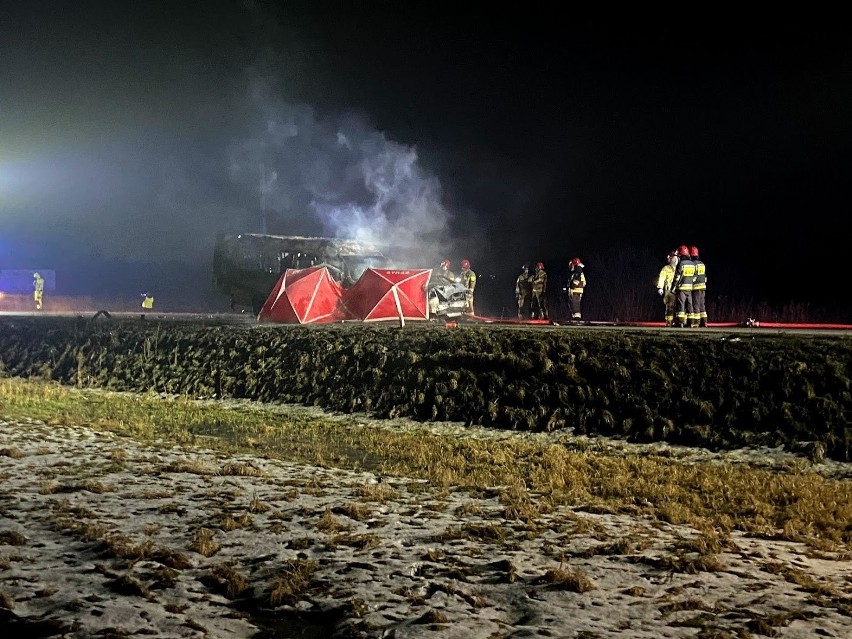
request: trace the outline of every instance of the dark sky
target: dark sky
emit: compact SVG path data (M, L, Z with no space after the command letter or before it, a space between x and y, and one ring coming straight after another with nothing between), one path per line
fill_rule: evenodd
M276 229L296 234L362 234L409 243L417 261L468 257L482 273L514 274L521 262L542 259L558 273L575 254L600 274L624 252L648 253L654 272L667 252L682 243L699 245L717 291L781 303L793 300L831 307L849 306L841 273L846 272L852 138L852 48L839 16L727 14L619 13L613 7L594 16L527 3L369 2L95 2L4 2L0 30L0 268L55 268L58 286L73 294L137 295L137 288L187 286L186 297L209 296L209 263L216 232L261 231L261 205L275 212Z

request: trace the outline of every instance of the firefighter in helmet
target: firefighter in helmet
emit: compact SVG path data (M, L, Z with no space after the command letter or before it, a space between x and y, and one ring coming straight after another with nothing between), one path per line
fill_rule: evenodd
M581 321L582 317L581 310L581 302L586 284L586 280L584 272L584 266L579 257L574 257L571 261L569 267L569 282L568 287L569 301L572 321Z
M697 320L693 325L694 312L692 298L695 270L694 262L690 259L689 248L685 245L681 245L677 251L678 263L675 269L675 273L672 285L672 289L676 296L676 313L674 327L686 327L697 326Z
M547 280L547 275L542 262L538 262L532 280L531 314L533 319L549 319L546 302Z
M667 262L662 268L659 274L656 285L658 294L662 297L664 304L664 314L665 326L670 327L673 325L675 315L676 297L672 289L672 285L678 260L677 251L671 251L667 257Z
M467 313L470 315L474 315L474 293L477 278L475 273L471 268L470 260L462 259L461 266L462 269L460 275L462 285L466 288L467 292L468 309Z
M700 258L699 253L699 249L695 246L690 246L690 257L695 266L695 271L692 296L693 298L693 325L696 320L699 327L707 327L706 296L706 284L707 280L705 264Z
M525 319L529 317L530 313L530 305L532 290L532 278L529 273L529 268L527 264L523 264L521 271L516 281L515 293L518 304L518 319Z
M438 276L439 281L443 285L456 282L456 278L454 274L450 269L451 265L451 261L446 258L441 261Z
M33 276L34 298L35 306L36 310L42 310L43 304L44 278L38 272L34 272Z

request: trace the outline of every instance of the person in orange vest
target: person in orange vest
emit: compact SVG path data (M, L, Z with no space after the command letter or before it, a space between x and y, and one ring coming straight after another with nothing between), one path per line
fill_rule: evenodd
M690 246L690 256L695 266L695 271L692 296L693 298L693 317L697 322L699 327L707 327L706 296L706 284L707 280L705 263L699 258L699 249L695 246Z
M675 272L672 288L676 296L676 306L675 327L697 327L697 320L693 325L694 314L692 296L694 283L695 267L694 263L690 258L689 250L686 245L681 245L678 249L678 262Z
M568 285L569 301L572 321L581 321L582 317L581 312L581 304L582 298L586 285L586 280L584 272L584 266L579 257L575 257L570 261L569 272L569 281Z

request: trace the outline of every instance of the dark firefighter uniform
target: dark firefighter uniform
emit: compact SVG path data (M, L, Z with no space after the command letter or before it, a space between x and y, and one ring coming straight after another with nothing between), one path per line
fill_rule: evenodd
M690 249L690 256L695 265L695 271L692 296L693 298L693 317L700 327L707 327L706 296L706 284L707 280L705 263L699 258L699 249L693 245Z
M582 319L581 310L581 304L582 298L586 285L586 279L584 273L584 266L578 257L574 257L571 261L569 269L569 282L568 286L569 300L572 321L579 321Z
M681 246L678 250L678 264L676 268L672 288L676 296L676 320L674 325L680 327L697 326L697 321L692 325L694 314L692 299L692 292L694 283L695 265L691 260L687 246Z
M536 270L532 278L532 290L531 307L532 319L549 319L546 302L547 275L542 262L538 262L536 266Z
M532 291L532 278L529 273L528 267L525 263L516 281L515 293L518 304L518 318L523 319L529 317Z
M455 283L456 279L455 275L450 269L451 264L450 260L446 259L441 262L440 267L438 274L438 279L440 284L444 285L450 283Z

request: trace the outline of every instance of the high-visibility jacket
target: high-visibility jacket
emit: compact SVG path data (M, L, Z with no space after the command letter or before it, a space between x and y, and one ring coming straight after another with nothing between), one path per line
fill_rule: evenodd
M693 286L693 290L706 290L706 280L707 282L705 264L697 257L692 259L695 266L695 270Z
M692 291L694 286L695 266L694 262L690 259L686 257L681 257L677 266L672 287L672 291Z
M656 287L658 289L663 289L664 292L669 292L671 289L675 274L675 268L670 264L665 264L662 268L659 274Z
M572 269L569 284L569 292L572 294L582 294L586 285L586 279L582 267L577 269Z
M465 269L461 271L461 282L469 292L473 293L476 285L476 276L475 272L470 269Z
M542 294L546 292L547 280L547 272L543 269L537 269L533 277L532 282L532 293Z

